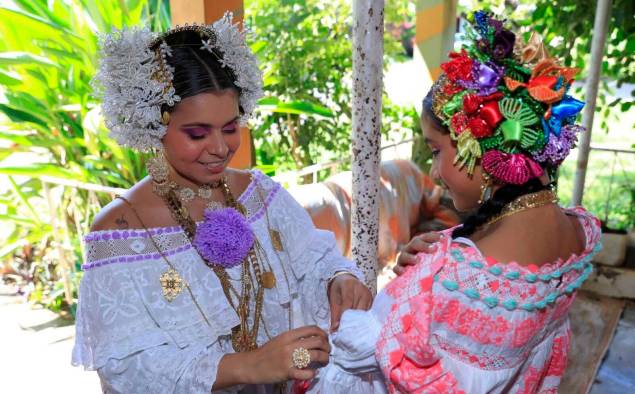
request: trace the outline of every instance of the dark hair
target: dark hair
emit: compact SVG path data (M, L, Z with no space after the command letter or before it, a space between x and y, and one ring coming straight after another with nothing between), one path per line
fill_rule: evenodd
M166 58L168 64L174 69L172 83L176 94L183 98L190 97L205 92L211 92L234 88L240 95L240 90L235 84L235 76L230 68L222 66L219 60L222 59L222 54L215 49L212 54L206 50L201 50L202 42L202 37L198 31L185 30L175 32L167 36L162 40L170 47L171 55ZM172 109L166 106L163 110L169 111Z
M502 209L509 203L523 195L537 192L543 190L550 189L552 185L543 185L539 178L533 178L521 185L509 184L505 184L495 192L489 200L479 206L478 210L465 218L462 226L454 229L452 233L452 238L467 237L471 235L482 225L495 216L501 213ZM449 134L450 132L447 126L436 115L432 109L432 88L423 100L423 109L422 114L432 121L437 129L445 134Z

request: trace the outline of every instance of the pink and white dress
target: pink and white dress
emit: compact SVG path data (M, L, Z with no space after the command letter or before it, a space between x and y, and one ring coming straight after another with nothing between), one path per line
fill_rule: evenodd
M585 249L581 254L538 267L499 262L484 256L469 239L444 236L434 254L419 254L420 263L392 282L377 297L370 312L345 311L338 332L331 336L332 354L330 364L319 372L310 389L312 393L481 393L556 393L566 366L570 340L568 312L574 299L575 292L592 271L591 257L600 247L600 225L598 220L581 208L566 210L569 215L577 216L584 229L586 240Z

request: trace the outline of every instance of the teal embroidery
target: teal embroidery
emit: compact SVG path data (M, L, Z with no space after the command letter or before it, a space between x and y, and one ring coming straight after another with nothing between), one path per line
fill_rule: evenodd
M502 273L502 269L501 268L497 266L494 266L490 268L489 267L488 271L493 274L497 276L501 274Z
M520 276L520 272L514 271L507 273L505 276L507 279L514 280L518 279Z
M498 299L494 297L485 297L484 299L483 297L483 301L488 307L492 308L497 306L498 304Z
M480 298L480 294L477 290L473 289L466 289L465 291L464 289L464 294L470 298L474 299L478 299Z
M526 274L525 276L525 280L530 283L533 283L537 281L538 277L536 274Z
M549 282L551 279L551 275L549 274L544 274L539 276L540 279L545 282Z
M445 280L441 282L444 287L450 291L454 291L458 289L459 287L458 283L454 281L446 280Z
M527 311L531 312L535 309L535 305L532 303L526 303L521 306L521 308Z
M545 297L544 301L545 301L550 304L556 303L555 302L558 296L558 293L556 292L552 292Z
M454 249L451 252L452 255L456 261L461 262L465 261L465 259L463 255L460 250Z
M480 262L476 261L472 261L471 263L470 261L470 266L474 267L472 268L480 269L484 267L484 265Z
M562 272L559 270L557 270L552 273L551 272L551 276L553 279L557 279L561 277L562 276Z
M517 308L517 302L515 301L516 300L510 299L505 301L501 304L508 310L511 311Z
M573 270L582 271L580 277L560 291L555 291L549 294L539 301L525 303L520 306L519 301L512 299L507 299L501 303L497 297L491 296L483 297L477 289L473 288L461 289L461 285L457 281L451 280L441 280L439 273L434 276L434 282L440 282L448 291L462 290L462 293L467 297L474 300L480 300L490 308L493 308L499 305L510 311L520 308L529 312L544 309L548 306L556 302L559 297L565 294L570 294L577 290L589 276L593 268L588 255L577 262L549 273L540 275L532 273L523 275L521 271L512 271L505 273L504 278L511 280L515 280L522 277L527 283L534 283L540 280L545 282L549 282L554 279L560 278L565 274ZM466 261L461 251L455 249L450 252L457 262ZM492 266L486 269L490 273L496 276L503 274L503 269L499 266ZM468 263L472 268L479 269L485 269L486 265L477 260L473 260Z

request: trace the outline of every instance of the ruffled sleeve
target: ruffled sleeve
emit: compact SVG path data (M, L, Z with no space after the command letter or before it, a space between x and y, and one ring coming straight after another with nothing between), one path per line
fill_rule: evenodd
M291 296L297 298L301 301L300 310L305 324L316 324L324 328L329 325L329 309L327 293L327 284L334 274L340 271L348 271L362 281L363 276L356 266L339 252L334 235L328 231L316 229L308 214L285 189L281 189L270 205L269 212L273 225L280 233L293 278L289 281ZM269 182L274 183L267 177L263 182L265 186Z
M390 392L411 392L416 393L427 392L462 393L453 374L444 367L440 356L432 345L430 328L433 304L432 288L436 274L441 270L446 260L445 256L450 244L449 240L446 236L441 242L434 254L419 254L420 261L417 266L408 270L405 274L391 282L385 290L395 301L383 326L377 343L376 358L385 378Z
M360 394L379 394L388 392L381 372L375 357L375 349L382 325L380 322L384 320L392 304L392 298L385 293L380 292L374 301L372 309L368 311L348 310L343 313L338 330L330 335L331 351L329 364L318 371L316 378L312 382L308 393L337 393Z
M72 357L72 363L98 372L104 393L209 393L214 383L221 358L233 350L225 349L218 336L197 315L190 299L182 292L169 306L161 295L158 283L162 261L144 258L124 263L114 263L96 266L96 260L88 259L80 287L79 303L76 324L76 337ZM166 321L164 311L173 306L180 307L188 322ZM88 242L89 255L103 255L110 252L98 249L104 246L98 242ZM194 282L194 272L183 270L182 274L192 285L192 291L197 294L200 290ZM187 264L187 254L176 254L175 260L184 260ZM212 310L203 300L201 307L208 312ZM217 317L209 313L210 320ZM222 331L226 327L217 327Z

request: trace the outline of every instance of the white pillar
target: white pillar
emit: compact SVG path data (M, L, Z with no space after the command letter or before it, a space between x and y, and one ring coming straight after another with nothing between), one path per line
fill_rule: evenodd
M378 255L378 240L379 206L378 202L381 131L381 111L383 63L384 0L353 0L353 50L352 155L353 159L352 168L353 179L352 188L352 256L359 268L364 272L366 283L374 293L377 287Z
M574 188L572 198L572 205L581 205L582 203L590 146L597 94L602 64L612 0L598 0L596 10L593 33L591 53L591 62L586 84L586 93L584 98L586 102L583 114L582 125L587 129L581 136L578 146L578 153L577 166L574 181Z

